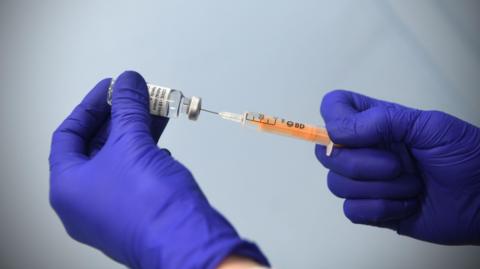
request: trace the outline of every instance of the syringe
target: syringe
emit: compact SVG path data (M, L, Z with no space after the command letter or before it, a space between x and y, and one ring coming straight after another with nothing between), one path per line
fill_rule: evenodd
M259 131L272 133L287 136L312 142L326 146L326 155L330 156L332 152L334 144L330 139L325 128L319 127L314 125L301 123L277 117L266 115L262 113L252 112L246 112L242 114L227 112L216 112L204 109L201 110L219 115L221 118L239 123L246 126L248 125L253 126Z
M152 84L147 84L150 102L150 112L152 115L175 118L182 114L186 114L190 120L197 120L201 110L218 115L224 119L247 125L256 126L258 131L267 132L288 136L295 138L309 141L326 146L326 155L330 157L334 144L330 139L325 128L318 127L314 125L305 124L263 114L264 113L246 112L242 114L238 114L229 112L216 112L202 108L201 102L201 98L193 96L189 97L184 96L182 92L177 90ZM112 79L108 92L107 102L111 105L114 85L115 80Z

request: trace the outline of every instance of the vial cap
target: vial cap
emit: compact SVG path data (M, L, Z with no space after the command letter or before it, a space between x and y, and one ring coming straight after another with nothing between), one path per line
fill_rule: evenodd
M197 120L201 110L201 98L194 96L192 96L190 102L187 113L189 119L192 120Z

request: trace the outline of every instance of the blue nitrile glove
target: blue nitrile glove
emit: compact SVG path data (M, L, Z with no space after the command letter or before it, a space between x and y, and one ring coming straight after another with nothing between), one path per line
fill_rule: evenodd
M416 110L399 105L374 99L348 91L333 91L324 97L321 107L321 113L332 141L343 146L334 148L332 156L325 156L325 146L316 146L316 154L321 163L330 170L328 177L328 187L335 195L346 199L344 203L344 213L354 223L366 224L394 229L400 234L435 243L454 245L461 244L480 244L480 129L470 124L443 112Z
M170 156L169 151L159 149L156 143L167 122L166 118L149 116L149 98L145 81L140 75L134 72L125 72L115 81L110 121L110 109L106 101L110 79L103 80L90 92L53 134L50 158L51 181L50 200L70 236L79 241L99 249L112 258L132 268L160 268L164 269L195 268L215 268L227 255L236 255L250 258L261 264L268 265L267 260L255 245L241 239L227 220L210 205L189 171L180 163Z

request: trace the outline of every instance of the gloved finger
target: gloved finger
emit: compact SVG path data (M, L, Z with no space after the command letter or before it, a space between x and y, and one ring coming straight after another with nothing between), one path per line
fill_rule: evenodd
M150 131L151 129L152 138L154 139L155 143L158 143L159 139L163 132L165 128L168 123L169 119L165 117L153 116L151 116L151 122Z
M354 199L405 199L417 197L421 193L422 187L421 179L414 175L402 175L392 180L384 181L361 181L346 177L331 171L330 170L327 177L328 187L333 194L341 198Z
M392 108L401 109L412 109L405 106L398 104L374 98L354 92L345 90L332 90L323 97L320 110L322 116L326 121L330 121L344 118L353 114L367 110L374 107Z
M89 155L92 159L101 149L105 144L109 136L111 129L111 122L108 118L92 140L89 147ZM151 128L150 126L153 140L157 143L168 121L168 118L161 118L154 116L150 116L152 117Z
M412 155L409 150L404 143L391 143L393 144L389 144L389 150L393 152L399 159L401 164L402 164L402 168L403 172L409 174L413 174L417 173L417 170L415 162Z
M382 106L382 101L360 94L354 92L343 90L333 90L325 95L322 100L320 110L321 114L325 121L332 121L344 118L365 110L369 109L376 106ZM386 102L385 104L390 104L392 103Z
M339 174L349 177L358 179L377 180L392 179L398 176L401 171L402 165L397 156L390 152L385 150L370 148L335 148L330 156L326 156L324 146L318 145L317 144L315 152L318 160L327 168Z
M354 147L366 147L382 143L403 142L408 136L411 126L417 117L419 112L415 110L408 109L402 110L398 110L394 107L388 108L379 106L373 107L361 112L347 116L341 119L330 121L326 121L326 127L329 135L334 143Z
M108 88L110 83L110 79L104 79L97 84L86 96L82 101L54 132L52 138L50 159L51 163L61 161L64 155L75 156L71 153L75 153L80 159L85 157L87 146L91 138L109 115L110 109L106 101Z
M364 224L375 225L405 218L414 213L418 208L418 203L416 199L400 200L370 199L347 199L344 203L343 208L345 216L354 223L359 224Z
M146 83L141 75L133 71L125 71L115 81L112 97L112 134L117 138L129 137L131 142L145 145L150 144L154 144L151 134L151 117L149 113L149 97Z
M92 158L98 153L105 144L109 136L111 128L111 121L108 117L98 131L95 136L91 141L89 147L89 156Z
M166 148L162 148L161 150L165 152L167 155L171 156L172 155L170 151Z
M343 91L335 91L326 95L322 101L321 112L325 122L328 133L333 142L346 146L357 147L371 146L380 143L402 142L408 135L411 127L420 112L416 110L408 108L395 104L378 100L351 92Z

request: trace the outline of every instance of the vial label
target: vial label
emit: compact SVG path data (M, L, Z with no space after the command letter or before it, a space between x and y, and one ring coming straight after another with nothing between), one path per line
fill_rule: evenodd
M170 94L172 90L171 88L163 87L151 84L147 84L149 95L150 113L154 115L168 117L169 115L169 104L168 99ZM110 106L112 103L112 97L114 80L112 80L108 89L107 102Z
M170 88L163 87L155 85L149 84L147 84L150 98L150 113L154 115L166 117L168 117L169 109L168 97L169 97L171 90Z

